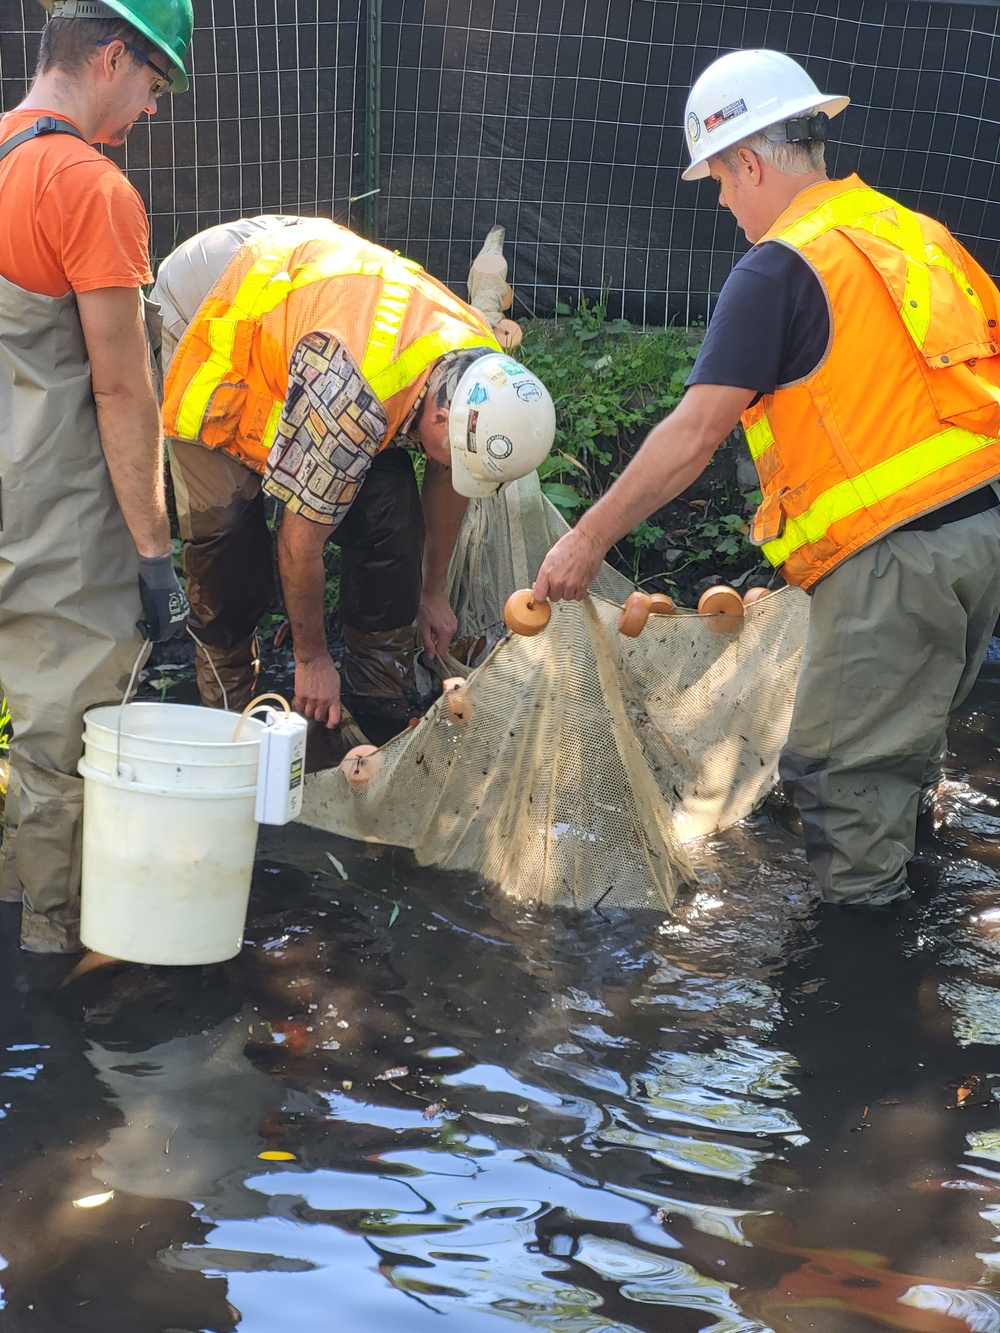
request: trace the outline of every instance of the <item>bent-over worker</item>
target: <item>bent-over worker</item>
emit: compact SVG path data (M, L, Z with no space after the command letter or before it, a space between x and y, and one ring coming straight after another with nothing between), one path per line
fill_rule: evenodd
M21 946L42 953L78 949L82 781L77 774L85 711L121 699L145 637L156 641L184 632L188 606L174 574L164 488L161 430L141 290L150 280L147 220L141 198L116 165L91 145L121 145L139 116L154 114L160 96L189 86L183 66L193 24L191 0L41 0L52 15L42 35L36 75L26 98L0 121L0 347L0 395L4 428L0 436L0 678L12 715L11 763L0 865L0 899L22 902Z
M811 593L809 631L781 776L802 818L807 855L827 901L879 906L904 895L920 800L939 779L948 720L975 680L1000 608L1000 511L995 483L1000 473L1000 292L943 225L904 207L854 177L829 181L823 162L828 123L849 101L822 95L800 65L776 51L741 51L720 58L701 75L688 96L685 129L691 160L684 179L710 177L753 246L726 281L681 402L650 434L616 484L546 556L535 586L536 598L581 598L610 545L693 482L740 418L759 474L763 499L753 523L753 539L789 582Z
M256 629L273 593L272 558L263 491L283 502L277 560L295 651L295 708L331 727L340 719L341 680L327 647L323 547L330 537L340 545L340 612L344 631L343 701L369 736L379 742L400 731L414 711L415 620L427 651L443 656L457 626L444 592L450 558L468 497L489 495L541 463L554 437L554 409L545 387L520 364L503 354L483 317L419 267L327 220L268 216L211 227L180 246L162 263L153 296L163 306L166 383L164 418L182 538L201 700L242 709L252 694L256 677ZM422 493L418 495L410 455L400 445L426 453Z

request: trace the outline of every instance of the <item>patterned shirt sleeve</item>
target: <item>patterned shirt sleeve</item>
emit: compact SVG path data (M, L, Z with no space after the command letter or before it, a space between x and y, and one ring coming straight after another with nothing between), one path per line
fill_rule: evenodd
M288 388L274 443L267 457L263 489L285 503L287 509L313 522L336 528L345 516L386 436L388 419L384 409L347 350L334 335L315 331L298 342L290 362Z

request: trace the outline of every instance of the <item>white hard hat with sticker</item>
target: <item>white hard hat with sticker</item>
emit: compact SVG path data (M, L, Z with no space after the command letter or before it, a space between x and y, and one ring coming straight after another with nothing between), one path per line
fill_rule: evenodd
M755 133L775 127L804 125L785 136L794 142L822 136L809 134L809 120L820 113L833 118L849 104L849 97L823 95L806 71L795 60L781 52L759 49L733 52L718 59L701 74L689 93L685 113L685 138L692 162L682 174L685 181L709 176L708 159Z
M457 493L474 499L496 494L504 485L535 470L551 450L555 432L555 409L546 387L530 370L506 354L490 352L473 362L462 375L451 398L449 420L452 484Z

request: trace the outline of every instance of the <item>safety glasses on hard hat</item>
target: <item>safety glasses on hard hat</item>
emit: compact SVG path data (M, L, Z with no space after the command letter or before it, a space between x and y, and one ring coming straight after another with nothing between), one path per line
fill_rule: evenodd
M135 58L153 70L163 82L163 86L150 91L157 101L170 89L170 75L164 71L137 47L121 38L108 38L98 40L94 43L99 46L106 46L115 41L120 41L127 51Z

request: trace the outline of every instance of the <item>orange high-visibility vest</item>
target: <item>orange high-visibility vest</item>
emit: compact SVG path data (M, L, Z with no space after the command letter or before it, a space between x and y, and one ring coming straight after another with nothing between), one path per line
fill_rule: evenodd
M807 379L765 396L741 418L761 481L763 500L754 521L753 538L788 581L807 589L849 555L891 530L1000 476L1000 331L997 326L1000 292L943 225L905 208L853 177L810 187L797 197L764 237L797 249L819 276L828 297L832 336L825 360Z
M500 347L484 318L415 263L368 242L326 219L310 219L251 239L238 252L206 298L178 346L165 382L163 416L165 434L224 450L261 473L275 436L288 386L288 364L299 340L317 330L338 336L389 415L383 448L395 437L422 390L434 363L448 352L475 347L496 351Z

